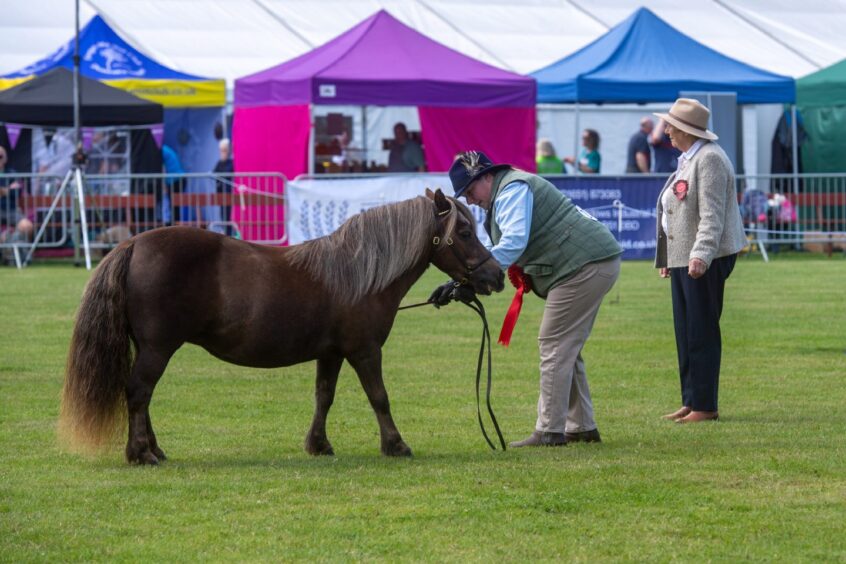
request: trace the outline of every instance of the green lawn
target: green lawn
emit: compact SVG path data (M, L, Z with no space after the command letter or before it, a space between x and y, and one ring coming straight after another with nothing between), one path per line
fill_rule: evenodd
M197 561L364 560L407 561L528 560L629 561L845 561L846 555L846 262L843 257L778 256L766 265L758 257L742 258L728 283L723 325L724 349L719 422L681 427L659 417L680 405L668 285L646 262L624 263L619 285L608 296L584 353L603 444L490 452L476 423L474 388L475 363L481 328L475 313L460 305L402 311L384 351L385 378L396 423L416 455L400 460L381 457L376 421L352 370L344 367L327 429L337 457L313 459L301 449L313 408L314 363L278 370L251 370L224 364L197 347L185 347L175 356L154 395L151 410L159 441L171 459L158 468L130 467L123 462L122 445L96 459L63 453L56 445L55 430L63 368L74 315L88 273L70 266L37 265L26 270L0 269L0 561ZM521 438L533 429L537 388L536 336L543 302L528 298L509 349L495 348L493 404L507 441ZM485 299L495 339L512 292ZM408 303L422 300L446 277L431 269L407 298Z

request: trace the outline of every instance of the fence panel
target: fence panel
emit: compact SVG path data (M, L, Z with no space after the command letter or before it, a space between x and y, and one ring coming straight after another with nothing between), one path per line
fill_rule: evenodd
M92 249L107 249L135 234L166 225L190 225L265 244L283 244L288 242L286 180L280 173L233 173L224 175L202 174L169 175L165 174L83 175L85 199L85 217ZM815 251L846 250L846 174L803 174L738 176L738 192L744 224L750 237L755 243L776 248L783 245ZM36 249L41 256L71 251L80 247L80 218L73 175L0 174L0 251L5 261L20 263L21 250L26 257L35 234L43 232ZM662 178L631 177L552 178L553 182L574 198L587 186L590 194L621 193L601 206L591 199L578 202L604 217L612 230L619 229L620 210L610 205L618 199L623 205L623 232L636 223L646 233L645 226L654 220L654 201L633 203L633 181L649 183L650 190L660 188ZM360 182L384 182L383 175L356 175ZM652 247L645 245L639 252L652 255ZM64 181L69 181L64 193L58 194Z
M167 225L190 225L265 244L284 244L286 235L284 222L285 178L279 174L213 174L168 175L164 174L83 175L84 209L90 248L96 250L110 248L136 234ZM34 174L0 174L0 248L6 261L20 263L32 246L33 239L37 237L36 256L71 254L80 247L80 221L76 182L72 174L63 177Z
M846 250L846 174L802 174L795 177L791 175L738 176L738 184L741 197L741 211L748 234L759 244L780 246L784 245L814 251L824 251L830 254L834 250Z

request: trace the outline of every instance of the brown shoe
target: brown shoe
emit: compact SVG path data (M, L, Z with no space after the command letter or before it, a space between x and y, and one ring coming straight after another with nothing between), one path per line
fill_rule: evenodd
M595 429L587 431L568 433L570 432L565 433L565 438L568 443L573 442L600 443L601 439L598 429Z
M563 433L552 433L548 432L534 431L530 436L523 440L509 443L509 446L513 448L531 447L546 446L564 446L567 442Z
M661 417L663 419L675 421L679 419L688 415L692 410L688 407L684 406L678 410L672 413L667 414Z
M719 416L718 412L698 411L692 411L687 415L674 421L680 424L689 423L693 423L705 421L714 421L718 420Z

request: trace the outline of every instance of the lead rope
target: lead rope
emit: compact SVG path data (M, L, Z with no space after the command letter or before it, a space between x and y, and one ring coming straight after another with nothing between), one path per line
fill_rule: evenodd
M479 315L483 324L482 339L478 358L476 376L476 386L477 416L481 431L487 443L492 450L498 450L487 434L481 415L480 403L480 386L482 366L486 342L487 344L487 374L486 405L488 412L497 434L502 450L506 451L506 444L491 405L492 366L490 334L484 306L475 295L472 303L462 302ZM400 307L399 310L409 309L434 304L430 301Z
M477 366L476 383L477 415L481 431L487 443L493 451L497 449L488 436L480 412L480 384L482 364L484 355L485 345L487 342L487 373L486 404L488 412L497 434L502 450L506 451L506 444L495 416L490 401L492 382L492 374L491 343L489 329L483 304L479 300L474 294L473 303L464 303L470 308L478 313L483 323L483 332Z

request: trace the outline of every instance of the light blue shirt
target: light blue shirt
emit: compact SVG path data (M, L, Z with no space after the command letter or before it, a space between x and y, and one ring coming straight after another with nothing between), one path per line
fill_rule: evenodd
M528 245L533 206L533 196L528 184L522 181L515 181L508 184L501 189L495 200L495 220L501 231L501 237L498 244L489 248L493 256L503 269L507 269L522 255Z

